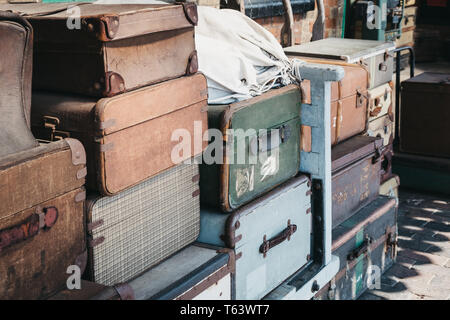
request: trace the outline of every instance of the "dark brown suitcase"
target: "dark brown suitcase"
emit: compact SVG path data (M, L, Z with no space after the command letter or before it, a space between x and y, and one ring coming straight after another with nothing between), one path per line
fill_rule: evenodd
M13 10L21 13L33 26L35 34L34 74L33 81L36 89L76 93L98 97L111 96L147 85L197 72L198 66L194 40L194 27L198 21L197 10L195 3L161 4L133 4L103 5L84 3L76 5L65 3L34 3L30 4L0 5L0 10Z
M134 293L132 288L127 284L121 284L114 286L106 286L85 280L81 280L81 289L65 289L60 291L56 294L47 299L50 300L134 300Z
M0 210L0 299L38 299L47 297L63 287L69 276L66 272L69 266L78 264L81 274L86 266L87 259L84 208L85 192L83 187L86 173L86 159L84 149L79 141L71 139L61 141L45 145L22 152L0 158L0 200L2 204Z
M359 65L355 64L351 64L339 61L305 58L300 58L310 63L331 64L335 64L340 66L345 70L345 75L343 79L337 82L333 82L331 88L331 136L332 146L336 144L360 133L367 129L367 118L368 98L367 91L369 75L366 69ZM307 103L311 103L310 84L308 80L303 80L302 87L305 97L303 100ZM306 135L302 139L302 150L310 150L310 140Z
M0 50L0 115L0 157L9 154L25 150L37 146L37 142L32 135L29 129L30 123L31 91L32 62L33 42L33 35L31 26L21 17L10 12L4 12L0 11L0 37L1 41Z
M373 137L361 136L356 136L332 148L332 226L335 227L356 213L359 209L373 201L378 196L380 184L381 158L382 139Z
M201 73L190 77L183 77L122 94L114 97L100 99L61 95L42 92L33 93L32 130L36 137L45 140L55 140L65 136L69 136L80 140L86 149L88 161L88 170L87 187L106 196L116 194L184 161L202 153L207 144L202 138L207 129L207 88L206 79ZM175 130L182 130L189 135L190 141L183 141L190 146L190 153L181 154L177 164L172 157L173 150L181 141L171 139Z
M450 74L425 72L415 77L402 82L400 120L400 150L404 152L420 154L441 157L450 157L450 136L449 132L450 110Z

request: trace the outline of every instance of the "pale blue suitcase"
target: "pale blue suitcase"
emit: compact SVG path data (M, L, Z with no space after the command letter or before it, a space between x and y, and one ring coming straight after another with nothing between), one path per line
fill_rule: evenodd
M311 259L312 225L310 180L305 176L299 176L283 184L271 192L230 214L223 213L216 209L202 209L199 242L235 249L236 262L232 297L238 300L261 299L285 280L308 263Z

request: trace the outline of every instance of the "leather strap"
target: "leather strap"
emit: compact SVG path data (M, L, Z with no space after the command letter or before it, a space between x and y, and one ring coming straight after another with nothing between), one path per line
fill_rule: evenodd
M41 229L47 230L53 227L56 222L58 218L58 209L55 207L45 207L42 211L38 208L35 213L28 218L22 222L12 227L6 229L0 230L0 252L5 249L14 245L22 242L35 236L39 233Z

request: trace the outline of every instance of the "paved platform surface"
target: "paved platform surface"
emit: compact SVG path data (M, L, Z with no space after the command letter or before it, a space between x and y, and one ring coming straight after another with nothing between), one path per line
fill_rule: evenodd
M399 236L399 245L397 261L382 277L380 290L369 290L361 296L360 300L450 300L450 197L426 194L401 189L398 214Z

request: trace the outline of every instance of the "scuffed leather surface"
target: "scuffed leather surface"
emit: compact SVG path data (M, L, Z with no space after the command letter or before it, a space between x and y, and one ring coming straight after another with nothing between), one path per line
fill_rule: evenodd
M16 14L9 12L0 11L0 38L1 40L0 51L0 157L6 155L25 150L34 147L38 145L30 130L31 87L32 79L32 53L33 49L32 28L26 21Z

